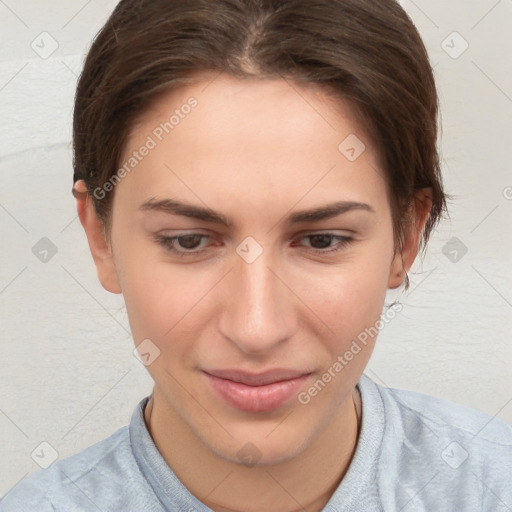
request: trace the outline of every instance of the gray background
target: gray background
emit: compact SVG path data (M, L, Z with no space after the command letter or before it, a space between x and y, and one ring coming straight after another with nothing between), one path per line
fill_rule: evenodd
M2 359L0 377L0 496L25 476L56 458L76 453L128 423L136 402L151 392L151 380L135 355L122 299L101 289L70 191L72 182L71 124L74 89L85 51L117 2L100 0L0 0L0 231L1 241L0 290L0 346ZM418 260L411 278L411 291L400 296L405 309L382 331L367 374L383 385L421 391L479 409L512 423L511 265L512 243L512 180L510 151L512 110L511 30L512 0L451 1L437 0L401 1L422 34L434 64L441 98L443 133L441 148L446 189L455 196L450 206L451 216L436 232L423 263Z

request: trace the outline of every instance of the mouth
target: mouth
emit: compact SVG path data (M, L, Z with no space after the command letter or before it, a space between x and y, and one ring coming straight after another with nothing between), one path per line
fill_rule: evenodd
M274 410L283 405L298 392L301 387L311 374L310 372L282 369L275 369L256 374L237 370L209 370L203 372L214 391L231 407L249 412L262 412Z

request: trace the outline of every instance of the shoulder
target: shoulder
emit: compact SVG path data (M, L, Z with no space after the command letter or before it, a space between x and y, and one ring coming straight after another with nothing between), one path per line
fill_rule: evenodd
M424 428L429 429L432 433L443 437L452 435L460 439L469 440L475 445L486 445L512 448L512 426L495 416L440 398L416 392L377 386L382 398L390 413L398 412L403 423L404 427L412 428L416 433Z
M47 468L39 471L27 477L10 490L0 502L0 512L14 512L35 511L42 512L60 510L66 510L62 507L71 504L84 507L71 510L89 510L98 495L100 489L105 488L104 483L107 477L109 493L121 492L126 483L123 476L137 468L132 455L129 436L129 426L124 426L107 438L90 446L78 453L57 461Z
M368 396L379 397L383 408L383 434L377 463L381 474L380 485L383 496L392 496L395 503L408 504L417 510L428 510L444 501L447 505L456 506L463 510L508 510L500 507L512 506L512 490L510 483L512 472L512 426L496 417L443 399L416 392L382 387L366 377L364 383ZM389 484L389 476L394 473L400 482L399 486Z

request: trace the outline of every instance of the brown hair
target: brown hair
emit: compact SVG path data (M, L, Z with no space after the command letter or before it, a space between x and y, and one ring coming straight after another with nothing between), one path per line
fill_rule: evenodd
M407 211L417 191L428 187L432 190L433 205L423 234L422 245L424 249L434 227L446 209L446 197L443 191L437 147L438 98L434 78L425 47L412 21L395 0L122 0L96 37L87 56L76 92L73 129L74 153L74 181L84 179L98 216L108 228L112 198L112 191L99 198L94 193L116 174L125 143L138 118L159 94L186 83L192 74L201 71L225 72L236 77L285 78L298 82L318 84L339 97L348 100L379 153L388 184L396 244L400 247L409 222Z

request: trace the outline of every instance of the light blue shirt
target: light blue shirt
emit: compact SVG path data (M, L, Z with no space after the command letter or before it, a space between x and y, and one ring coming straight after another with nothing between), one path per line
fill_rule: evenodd
M375 512L379 511L424 512L512 512L512 427L499 419L450 402L414 392L384 388L363 374L358 385L362 399L362 426L355 454L346 475L322 511L329 512ZM121 428L109 437L26 478L12 489L0 502L0 512L76 512L81 511L120 512L206 512L211 510L189 492L166 463L154 444L145 424L143 412L149 397L145 397L136 407L129 425Z

